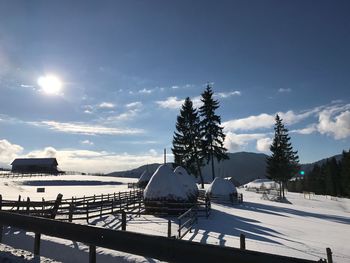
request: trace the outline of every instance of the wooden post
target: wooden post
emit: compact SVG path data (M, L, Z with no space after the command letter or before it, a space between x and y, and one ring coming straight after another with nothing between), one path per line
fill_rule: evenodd
M326 248L327 256L327 263L333 263L332 254L332 252L330 248Z
M89 263L96 263L96 246L93 245L89 245Z
M18 200L17 206L17 210L18 212L20 208L21 196L22 195L19 195Z
M87 202L86 207L86 218L88 225L89 223L89 202Z
M103 205L103 201L101 201L100 204L100 218L102 215Z
M30 199L28 196L27 199L26 210L26 214L29 214L30 206Z
M122 211L122 230L125 231L126 231L126 213L123 209Z
M69 206L69 222L72 222L73 218L73 215L74 205L72 201Z
M172 237L171 236L171 220L168 220L168 238Z
M0 193L0 212L2 209L2 195Z
M166 148L164 148L164 164L166 164Z
M46 199L42 198L42 216L44 216L44 215L45 203L44 205L45 200Z
M245 235L244 234L240 234L240 248L241 250L245 250L246 248L245 239Z
M34 255L40 255L40 242L41 234L39 233L35 233L34 246Z
M62 200L63 195L62 194L58 194L56 200L54 204L54 208L53 206L52 212L50 216L50 219L55 219L57 212Z

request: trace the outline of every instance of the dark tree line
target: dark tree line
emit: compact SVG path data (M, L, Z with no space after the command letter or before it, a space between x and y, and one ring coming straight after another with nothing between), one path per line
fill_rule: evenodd
M199 109L199 111L193 107L193 103L188 96L180 109L180 113L177 117L176 130L174 133L172 151L174 155L174 161L176 165L182 166L185 168L192 174L200 177L202 187L204 187L203 177L201 173L201 168L204 164L204 162L211 163L213 180L215 178L214 161L214 157L219 161L224 159L228 159L227 150L224 146L225 135L221 126L221 117L214 112L219 108L219 102L213 98L213 92L209 84L206 89L201 95L201 100L203 104Z
M343 151L342 157L340 161L337 161L334 157L330 159L327 159L327 161L321 165L315 164L312 170L306 174L303 178L299 178L295 180L288 183L288 191L301 192L305 191L312 192L323 195L342 196L350 197L350 150L347 152Z

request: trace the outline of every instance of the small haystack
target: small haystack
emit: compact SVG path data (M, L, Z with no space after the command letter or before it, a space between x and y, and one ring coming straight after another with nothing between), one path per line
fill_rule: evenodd
M231 200L233 197L237 198L237 190L236 188L231 181L222 178L216 177L212 183L211 183L206 191L206 196L207 196L212 199L214 198L223 200L224 202L227 198L227 200Z
M152 176L152 174L147 170L145 170L141 175L137 183L137 186L141 188L145 188L150 180Z
M175 175L180 183L181 183L189 199L189 201L194 202L198 201L197 200L198 194L199 194L198 189L195 178L187 173L186 169L180 166L178 166L174 171Z
M172 170L166 164L159 166L152 176L144 191L144 202L146 210L150 212L158 212L171 214L171 213L175 214L178 213L183 212L184 209L188 209L186 206L190 201L185 189Z

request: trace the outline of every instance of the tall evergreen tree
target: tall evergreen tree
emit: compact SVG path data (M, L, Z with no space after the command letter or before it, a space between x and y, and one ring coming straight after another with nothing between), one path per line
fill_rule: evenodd
M201 171L201 167L203 164L203 159L201 155L201 143L200 126L200 122L197 110L193 108L193 103L188 96L185 101L180 110L180 115L177 116L176 130L173 137L173 144L172 151L174 155L174 162L178 165L182 166L188 170L192 174L200 177L202 188L204 188L204 183Z
M341 189L342 195L350 197L350 149L348 152L344 151L343 150L343 155L341 161L341 171L340 175Z
M225 135L223 132L223 127L221 127L221 120L220 116L215 114L215 112L219 107L219 102L213 98L213 91L208 83L206 90L200 95L202 96L201 100L204 104L199 108L199 112L202 119L200 123L201 135L203 140L202 147L202 153L204 157L207 161L207 163L211 162L212 174L213 181L215 179L214 158L216 158L218 162L225 159L229 159L227 154L227 150L224 146Z
M294 151L290 142L290 138L288 134L288 129L286 129L281 119L277 113L275 120L275 125L274 129L275 133L272 145L270 146L270 150L273 154L267 158L267 171L268 177L280 183L280 198L285 198L284 190L286 186L288 180L292 178L297 172L299 168L299 159L296 151Z

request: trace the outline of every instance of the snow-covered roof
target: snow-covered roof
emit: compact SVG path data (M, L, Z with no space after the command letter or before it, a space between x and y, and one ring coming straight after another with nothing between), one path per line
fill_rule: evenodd
M141 175L138 181L138 183L145 182L147 182L151 179L152 175L152 174L147 171L149 170L145 170Z
M212 183L209 186L206 191L206 194L217 195L229 195L237 192L236 188L232 182L219 177L216 177Z
M175 175L184 188L188 196L189 195L197 195L198 193L198 188L197 186L195 177L188 174L185 168L178 166L174 171Z
M47 166L58 165L56 158L17 158L10 164L12 165L21 166L34 165L43 166Z
M179 201L188 199L185 189L174 174L170 167L165 164L159 166L152 176L149 182L144 191L144 199L149 200L177 200Z

